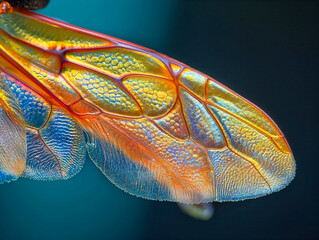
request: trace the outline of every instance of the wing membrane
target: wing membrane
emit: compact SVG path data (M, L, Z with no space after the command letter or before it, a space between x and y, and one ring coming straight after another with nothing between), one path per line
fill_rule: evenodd
M2 72L3 80L10 89L10 91L21 107L21 112L25 118L24 132L27 141L25 148L27 147L26 166L23 176L38 180L54 180L70 178L80 171L83 165L85 156L85 144L83 131L75 120L70 112L63 108L52 105L50 102L16 79ZM14 140L10 139L10 145L15 146Z
M6 84L2 74L0 71L0 183L9 182L16 179L21 176L25 168L26 162L26 156L27 152L26 147L26 132L24 118L21 109L17 100L14 95Z
M87 153L100 170L117 186L132 194L151 199L165 200L192 203L215 201L239 200L261 196L283 188L292 180L295 170L295 163L290 149L283 135L278 128L266 114L251 103L207 76L181 63L150 50L112 37L87 31L34 13L13 12L0 15L0 24L5 33L0 32L0 44L3 54L10 56L11 60L3 63L17 78L45 99L50 106L51 114L43 127L38 133L28 132L28 141L33 144L32 159L39 153L39 161L32 165L41 167L35 178L51 174L41 173L47 169L60 169L65 161L69 165L67 174L72 175L70 168L79 169L82 164L83 150L85 145ZM63 158L58 165L48 161L50 154L57 155ZM59 146L65 140L67 144L67 152L72 154L64 156L64 149ZM79 127L80 125L87 135L85 144ZM45 149L39 140L39 134L44 136ZM31 55L23 55L21 49L27 49ZM59 132L64 138L58 138L55 131ZM51 122L55 126L54 130L49 130ZM34 60L33 55L42 57ZM32 112L24 114L32 116ZM60 66L57 72L56 66Z
M136 195L143 197L152 199L178 201L187 203L203 201L212 201L214 198L214 188L212 185L212 170L205 151L197 147L191 140L186 141L179 141L171 137L159 130L157 126L148 119L111 118L104 115L101 118L89 120L89 126L85 129L96 129L94 134L101 137L99 143L91 143L89 153L92 159L109 178L121 188ZM123 177L114 177L115 174L122 173ZM150 190L152 185L155 190ZM91 153L98 151L99 154ZM125 177L125 175L130 176L130 178Z

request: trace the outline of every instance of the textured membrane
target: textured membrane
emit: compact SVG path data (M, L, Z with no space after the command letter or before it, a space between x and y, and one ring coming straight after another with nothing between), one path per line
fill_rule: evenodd
M171 109L177 97L176 86L172 81L163 80L163 79L141 76L134 77L130 77L126 78L123 82L124 86L130 91L133 96L137 101L141 107L145 116L152 117L157 117L166 113Z
M183 105L183 109L190 134L193 139L197 142L203 146L207 148L221 148L225 146L224 140L219 128L216 123L212 117L207 111L204 104L197 100L189 94L183 90L181 90L181 97Z
M174 201L193 204L214 201L232 201L258 197L282 189L293 179L295 172L295 162L290 148L279 128L264 112L251 103L207 76L183 64L156 52L114 38L85 31L61 22L29 12L25 13L15 11L0 14L0 69L14 77L3 74L6 84L2 89L2 98L10 95L9 99L17 100L21 106L21 114L2 100L0 111L0 131L8 137L0 137L0 146L8 147L9 152L0 151L0 182L18 178L27 163L23 176L41 180L67 179L81 170L86 153L107 178L123 190L135 195L150 199ZM8 169L8 163L17 165ZM21 157L11 160L17 153ZM195 214L203 216L200 210ZM23 117L26 123L23 128ZM195 208L187 209L196 212ZM13 146L8 143L16 142ZM25 150L27 144L27 158Z
M80 93L81 91L83 97L98 106L106 112L114 113L122 115L126 115L137 116L141 114L140 109L137 104L132 98L119 83L114 80L110 78L74 65L68 64L63 69L62 75L66 78Z
M262 134L254 128L223 112L212 107L210 107L218 119L227 135L227 139L233 151L241 156L251 162L264 178L269 185L271 189L275 190L281 188L283 184L291 181L291 177L294 173L294 163L291 155L283 153L272 141L271 138Z
M5 80L6 84L10 87L11 92L12 92L18 101L22 111L27 126L34 128L40 128L44 125L48 118L51 110L51 106L46 100L36 93L24 85L20 82L6 75Z
M0 183L9 182L16 179L21 175L25 168L26 162L26 156L27 152L26 147L26 132L24 120L19 104L14 95L6 84L4 79L5 75L3 72L0 72Z
M66 58L72 62L77 63L84 66L90 67L94 69L116 77L120 77L129 74L134 74L145 73L147 74L165 77L170 77L166 67L163 63L158 60L150 55L139 52L121 48L109 48L109 49L89 51L71 51L66 54Z
M99 47L113 45L110 41L103 39L91 36L67 29L61 28L55 26L38 20L20 13L14 12L3 14L0 15L0 26L4 31L8 33L12 36L36 46L40 46L45 49L53 49L57 48L61 49L65 48L88 47Z
M32 64L43 68L51 72L57 73L61 66L59 58L53 54L48 53L40 49L30 46L18 41L3 32L0 36L0 44L1 48L16 60L21 62L21 61L29 66Z
M83 131L70 114L64 110L57 109L53 109L53 112L45 126L39 130L28 129L27 134L28 153L27 160L27 166L23 176L38 180L50 180L67 179L73 176L80 171L84 163L85 157L85 143Z
M258 109L257 110L254 106L247 102L242 100L240 97L221 86L214 81L210 80L207 87L207 97L208 101L219 106L232 113L250 122L257 127L261 128L268 133L275 136L282 135L276 128L272 122L268 120L266 116Z
M189 136L188 132L179 101L178 101L174 107L169 113L164 116L162 116L158 119L156 121L157 124L166 132L177 138L181 139L185 139Z
M194 94L203 99L205 99L205 88L206 78L202 75L189 69L185 69L180 75L178 79L178 80L182 86L186 87L189 90Z
M93 136L87 143L88 154L99 169L115 184L122 189L132 194L151 199L174 200L170 194L168 187L156 180L151 172L145 167L137 162L135 158L147 158L143 152L139 150L137 145L132 142L125 142L125 149L133 150L139 155L130 157L130 154L125 153L125 150L118 146L121 144L122 138L115 133L114 132L114 137L118 137L117 142L112 143L112 142L99 138ZM125 140L123 140L123 146ZM150 158L149 161L153 161Z

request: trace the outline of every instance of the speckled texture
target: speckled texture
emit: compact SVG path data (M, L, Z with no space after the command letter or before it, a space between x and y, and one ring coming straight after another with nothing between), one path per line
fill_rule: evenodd
M221 124L228 140L230 149L241 156L244 159L252 163L256 169L264 179L272 190L280 189L284 184L291 181L292 176L294 176L295 167L292 154L287 154L281 151L273 143L271 138L264 135L254 128L223 112L212 107L211 108Z
M281 134L276 128L272 122L268 120L266 116L262 112L246 101L243 101L241 97L233 93L225 88L221 86L216 82L209 80L207 87L207 96L208 102L216 104L219 106L241 118L250 122L257 127L258 127L270 134L274 136L280 136Z
M39 130L28 130L27 134L28 144L28 153L26 170L23 176L38 180L52 180L67 179L78 173L82 168L85 158L85 144L83 131L70 114L64 110L58 109L53 109L53 113L49 120L43 128Z
M2 50L6 52L13 57L17 61L27 66L34 65L41 67L50 72L57 73L61 66L60 60L58 56L48 53L42 50L26 44L14 40L11 36L3 33L0 37L0 45ZM0 17L1 19L1 14Z
M180 139L185 139L189 136L188 132L179 101L178 101L172 110L164 116L161 116L159 119L155 120L158 125L166 132L167 132L173 136Z
M130 92L137 101L141 107L145 116L152 117L158 117L170 111L173 106L175 102L177 97L177 93L175 84L171 81L166 80L158 78L147 77L143 76L137 77L129 77L124 80L123 84Z
M9 182L16 179L20 177L25 168L26 162L26 156L27 152L26 147L26 136L25 125L22 112L20 108L19 104L14 95L10 90L8 86L5 84L4 75L2 72L0 75L0 183Z
M34 128L40 128L44 125L48 118L51 110L51 107L49 103L45 101L42 97L21 83L10 77L6 75L6 81L5 79L6 84L10 87L10 89L15 96L18 101L22 111L27 126Z
M64 29L59 28L52 25L49 25L37 20L30 17L27 17L19 13L13 12L12 13L2 14L0 16L0 27L8 33L13 36L19 39L23 39L25 41L34 45L43 47L45 49L58 49L80 47L95 47L108 46L112 44L110 41L105 40L79 33L75 31Z
M206 77L202 75L197 72L193 71L189 69L185 69L180 75L178 78L179 83L183 86L202 99L205 99L205 91Z
M66 58L70 61L78 64L93 68L94 69L116 77L121 77L128 74L140 73L144 73L150 75L166 77L170 76L165 65L157 59L150 55L135 51L127 49L119 48L109 48L109 49L89 51L71 51L66 54Z
M112 79L102 75L85 69L77 66L70 65L66 65L63 70L63 76L80 92L84 98L94 103L106 112L117 113L121 115L129 115L136 116L140 115L140 110L137 104L121 86L121 85Z
M225 142L224 141L223 136L217 124L212 117L207 111L204 104L199 101L183 90L181 90L180 93L183 105L183 109L188 127L191 136L195 141L201 145L206 148L221 148L225 146Z

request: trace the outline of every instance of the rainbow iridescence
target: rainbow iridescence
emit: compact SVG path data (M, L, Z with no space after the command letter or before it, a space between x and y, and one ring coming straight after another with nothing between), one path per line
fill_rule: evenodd
M91 32L30 12L11 11L0 15L0 120L11 124L11 129L1 124L0 149L0 182L8 182L21 176L39 180L49 180L68 179L80 171L87 154L107 177L120 188L135 195L151 199L193 203L247 199L265 195L283 188L294 178L295 165L292 153L281 131L265 113L254 105L215 80L177 61L145 48L108 36ZM4 133L19 140L3 139Z

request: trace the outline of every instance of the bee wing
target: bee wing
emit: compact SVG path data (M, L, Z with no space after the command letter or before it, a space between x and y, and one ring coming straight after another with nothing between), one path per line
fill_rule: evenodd
M137 196L153 199L192 203L215 201L239 200L261 196L279 190L288 184L294 176L295 164L291 151L282 133L269 117L257 107L211 78L187 66L154 51L107 36L87 31L37 14L13 12L0 17L0 24L6 33L1 34L2 50L12 57L30 76L26 84L33 85L39 95L45 96L48 101L70 113L72 117L87 132L86 147L89 156L105 175L115 184L122 189Z

